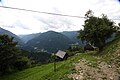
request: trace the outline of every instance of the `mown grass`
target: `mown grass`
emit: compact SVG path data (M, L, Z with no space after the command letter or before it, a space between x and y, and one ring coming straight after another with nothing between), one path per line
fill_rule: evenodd
M0 80L72 80L67 78L67 74L70 74L75 72L74 65L78 62L84 59L89 62L88 63L88 64L86 64L92 67L96 67L99 63L97 62L100 61L110 62L111 60L114 61L114 60L111 59L115 59L116 60L117 57L119 63L120 59L119 59L120 57L114 55L116 54L120 54L120 38L118 39L117 39L106 45L100 53L95 52L95 51L84 53L79 53L74 56L71 57L64 61L61 61L56 63L57 67L57 69L55 73L54 71L54 67L53 69L54 64L52 63L44 65L33 67L35 68L31 68L21 71L11 74L0 77ZM92 64L89 64L90 62ZM117 62L116 64L118 64Z
M120 37L118 38L117 38L111 42L107 44L99 54L96 55L99 56L101 60L106 62L109 63L114 63L114 61L118 60L120 62L120 54L119 56L120 52ZM117 63L115 64L120 64L120 63Z
M58 62L56 63L57 67L56 72L54 72L54 67L53 69L54 64L52 63L40 66L35 66L37 67L27 69L22 71L17 72L12 74L6 75L2 77L0 77L0 80L72 80L67 78L67 74L74 73L74 71L73 66L74 68L74 63L77 63L79 60L84 58L88 60L95 61L96 59L94 57L87 54L81 53L78 54L72 57L68 58L69 59L64 61Z

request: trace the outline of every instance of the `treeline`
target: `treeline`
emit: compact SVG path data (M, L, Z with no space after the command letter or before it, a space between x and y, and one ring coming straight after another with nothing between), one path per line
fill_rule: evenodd
M20 50L22 51L22 55L26 56L27 57L32 60L32 64L34 65L39 64L39 65L49 63L51 60L51 54L46 52L38 52L32 51Z
M21 55L22 54L20 50L19 50L17 46L17 42L13 42L13 37L11 37L7 35L0 35L0 75L7 74L5 73L11 72L15 70L21 70L27 68L31 66L31 64L30 60L26 57Z
M51 58L51 54L50 54L43 52L30 52L23 50L21 50L17 44L18 43L13 41L14 38L4 34L5 35L0 35L0 75L4 75L10 73L14 71L21 70L31 67L39 63L40 64L48 63L50 58Z

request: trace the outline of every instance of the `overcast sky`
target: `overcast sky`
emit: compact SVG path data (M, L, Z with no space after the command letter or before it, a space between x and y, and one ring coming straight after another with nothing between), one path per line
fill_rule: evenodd
M84 24L84 19L82 18L64 17L53 15L44 14L40 13L29 12L16 10L1 8L0 9L0 27L1 27L10 31L16 34L29 34L34 33L43 32L51 30L58 31L71 31L78 30L82 29L82 25ZM54 13L63 14L67 15L80 16L84 17L84 14L90 9L93 11L95 16L101 16L102 13L106 14L110 19L120 19L120 5L119 0L2 0L1 6L6 6L18 8L33 10L38 11ZM116 21L119 22L120 22L120 20Z

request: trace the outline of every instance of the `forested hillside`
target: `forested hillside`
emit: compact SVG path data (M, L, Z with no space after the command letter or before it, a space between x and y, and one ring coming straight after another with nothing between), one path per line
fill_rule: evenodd
M11 32L0 27L0 34L6 34L12 37L14 37L14 41L18 42L19 45L23 45L24 44L22 40L16 35Z
M25 46L24 45L24 49L31 51L29 50L33 51L31 50L38 51L53 52L57 52L59 50L64 50L68 48L72 43L72 41L67 37L60 33L52 31L48 31L48 32L42 34L37 37L34 38L27 42Z

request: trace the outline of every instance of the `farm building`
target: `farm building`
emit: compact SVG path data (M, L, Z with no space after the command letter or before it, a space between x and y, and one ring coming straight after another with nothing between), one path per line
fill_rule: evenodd
M65 52L60 50L55 54L57 56L59 60L66 60L68 56L69 55Z
M98 49L98 48L94 46L89 43L84 46L84 51L93 51Z

